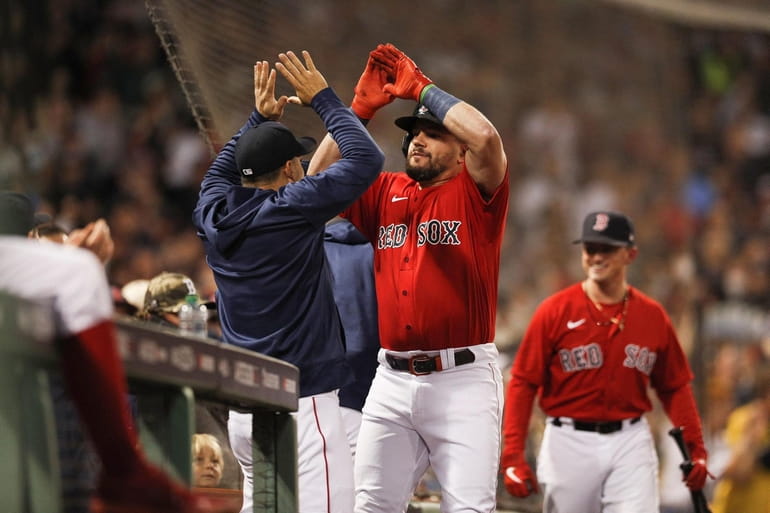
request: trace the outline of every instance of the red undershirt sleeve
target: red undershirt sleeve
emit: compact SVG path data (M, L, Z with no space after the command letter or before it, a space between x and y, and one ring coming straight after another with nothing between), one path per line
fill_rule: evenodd
M525 461L525 447L530 419L537 390L537 386L533 385L513 374L507 387L503 421L503 448L501 460L502 468L518 465Z
M674 390L665 392L657 392L661 400L664 410L675 427L682 427L684 441L689 449L692 460L705 459L707 455L703 440L700 419L690 384L689 383Z

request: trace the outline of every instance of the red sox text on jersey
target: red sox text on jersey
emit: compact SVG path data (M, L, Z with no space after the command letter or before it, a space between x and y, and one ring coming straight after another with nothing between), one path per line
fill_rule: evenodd
M604 357L600 344L596 343L590 343L590 344L578 346L570 349L560 349L558 353L560 362L564 372L573 372L590 369L595 369L601 367L604 362ZM645 347L635 344L627 344L624 350L626 357L623 361L622 366L629 368L636 369L648 376L650 375L656 359L656 353Z
M432 245L459 245L461 244L458 232L462 222L457 220L451 221L432 219L425 222L419 223L417 227L417 246L420 247L427 244ZM403 246L408 237L408 227L404 224L390 224L387 226L380 226L378 230L378 238L377 249L399 248Z

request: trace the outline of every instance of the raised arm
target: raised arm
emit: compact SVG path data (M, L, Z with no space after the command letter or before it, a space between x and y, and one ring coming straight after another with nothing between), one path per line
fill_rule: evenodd
M388 44L389 60L379 61L382 67L389 70L395 78L394 82L384 85L384 91L398 98L411 99L424 104L441 120L445 128L458 138L468 148L465 157L466 165L471 176L483 194L491 196L504 179L507 166L507 160L500 135L492 123L479 111L471 105L442 90L420 71L412 59L392 45Z
M280 119L288 102L296 103L300 100L285 97L275 98L275 91L276 71L270 67L267 61L257 61L253 69L254 91L254 109L245 124L239 130L222 148L210 166L202 181L198 202L193 214L193 221L200 234L204 231L204 227L213 225L217 216L217 212L224 205L226 193L233 187L241 184L240 174L237 168L235 157L235 147L238 140L245 131L266 121Z
M330 162L322 177L314 176L315 172L309 173L307 178L298 184L307 183L308 187L291 187L291 194L312 194L317 211L313 218L320 218L331 212L329 219L346 208L371 185L381 170L384 160L384 155L356 115L346 107L317 71L308 52L303 52L304 64L292 51L279 55L280 62L275 66L296 90L297 96L303 104L309 104L320 117L329 134L323 143L337 155ZM321 91L315 91L321 85L325 86Z
M276 72L271 68L267 61L257 61L254 66L253 71L255 107L246 123L222 148L208 170L202 182L200 196L196 211L223 198L231 186L240 185L240 175L237 169L234 152L236 142L247 129L258 125L267 120L278 120L282 116L284 108L290 99L285 96L275 99L275 88ZM197 225L197 214L194 216Z
M443 119L444 126L468 147L465 157L466 165L469 173L481 191L487 196L491 196L503 181L507 167L507 160L500 135L492 123L479 111L468 103L461 101L450 108ZM431 94L425 94L422 102L434 113L436 102ZM428 89L428 93L434 92L449 95L436 87Z

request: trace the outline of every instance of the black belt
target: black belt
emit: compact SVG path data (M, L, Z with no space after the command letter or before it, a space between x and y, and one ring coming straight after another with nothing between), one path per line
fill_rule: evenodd
M441 361L440 355L431 356L422 354L414 356L410 358L402 358L394 356L390 354L386 354L386 359L392 369L396 370L409 372L414 375L425 375L434 372L444 370ZM454 352L454 360L456 366L470 363L475 361L475 355L470 349L466 348Z
M594 432L602 434L607 434L619 431L623 428L623 421L589 422L576 420L572 420L573 427L577 430ZM559 427L568 424L562 421L559 417L556 417L551 420L552 425ZM634 424L640 421L642 417L637 417L630 420L630 424Z

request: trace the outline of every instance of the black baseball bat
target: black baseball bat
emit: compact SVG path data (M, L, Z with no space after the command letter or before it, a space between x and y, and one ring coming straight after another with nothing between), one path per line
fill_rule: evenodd
M686 477L694 466L688 449L684 441L681 427L673 427L668 433L675 441L685 461L680 464L680 468ZM702 490L690 490L691 497L693 505L694 513L711 513L705 496Z

